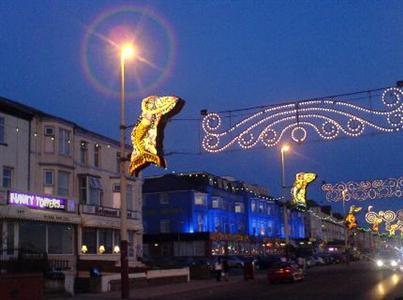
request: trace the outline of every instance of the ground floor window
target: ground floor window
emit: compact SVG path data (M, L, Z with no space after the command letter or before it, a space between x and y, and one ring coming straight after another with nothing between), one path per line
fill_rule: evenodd
M34 222L22 222L18 224L18 241L19 249L26 251L30 251L42 253L46 252L50 254L73 254L73 235L74 230L73 225L65 224L57 224Z
M82 251L83 253L96 254L97 252L97 229L93 228L84 228L82 232L82 246L83 244Z
M19 224L19 249L25 251L41 252L40 253L46 252L46 226L44 223L34 222L24 222Z
M48 254L68 254L73 253L73 227L68 225L56 224L47 224L48 236Z
M81 254L110 254L114 253L116 254L120 252L120 231L115 229L95 228L82 228L82 239ZM134 257L134 231L128 231L128 253L129 257Z

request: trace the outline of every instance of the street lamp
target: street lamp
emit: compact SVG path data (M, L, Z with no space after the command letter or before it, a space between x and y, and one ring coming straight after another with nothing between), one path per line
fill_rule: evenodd
M347 191L346 189L343 189L341 193L342 193L342 197L343 213L343 217L347 216L346 215L345 208L345 203L346 199ZM344 238L345 242L345 251L347 251L348 245L348 241L349 235L348 228L345 227L344 230L345 230L345 234Z
M287 202L285 194L285 188L286 190L285 181L285 153L289 151L290 149L289 145L286 144L281 147L281 182L283 201L284 199L283 208L284 227L285 243L286 254L288 257L288 252L289 236L288 219L287 206Z
M127 219L126 182L126 169L125 132L126 128L125 119L125 62L135 56L135 51L132 45L126 44L122 46L120 53L121 79L121 90L120 133L120 192L121 214L120 234L121 240L120 244L121 264L121 298L125 299L129 298L129 287L128 264L128 242Z

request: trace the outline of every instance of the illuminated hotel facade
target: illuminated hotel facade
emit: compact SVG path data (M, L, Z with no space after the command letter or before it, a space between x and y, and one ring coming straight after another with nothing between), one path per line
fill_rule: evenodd
M199 256L222 255L246 255L270 253L281 250L280 244L284 246L284 227L282 205L270 196L265 188L235 180L234 178L217 176L203 172L181 173L145 178L143 192L144 253L148 256ZM305 235L303 213L296 211L289 211L290 239L303 239Z
M72 122L40 111L5 98L0 98L0 223L1 235L0 252L2 260L16 257L20 251L47 253L50 265L60 269L73 272L83 270L88 271L89 267L96 265L107 271L117 271L120 259L119 248L120 208L119 177L119 142L83 128ZM129 245L129 267L140 265L137 259L142 255L142 235L141 196L142 180L129 177L127 194ZM127 153L131 150L128 146Z

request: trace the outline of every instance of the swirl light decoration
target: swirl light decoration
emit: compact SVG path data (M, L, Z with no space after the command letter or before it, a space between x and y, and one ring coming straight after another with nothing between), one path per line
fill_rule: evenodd
M379 179L364 181L356 181L340 182L333 184L328 183L321 186L322 191L326 192L326 200L336 202L341 201L345 201L356 200L360 201L369 200L391 198L399 198L403 196L403 176L397 178Z
M396 220L397 216L401 217L402 213L402 210L399 210L398 213L394 213L396 212L390 210L384 211L380 211L377 213L373 211L372 210L373 206L369 206L368 211L365 216L365 219L367 223L372 224L372 231L375 232L379 232L379 227L384 221L385 223L385 229L390 233L393 229L393 233L394 232L398 229L400 225L396 227L396 226L392 224L395 220ZM401 223L400 219L399 221L399 225Z
M402 89L395 87L384 89L378 102L379 109L372 108L372 104L367 107L345 101L333 99L307 100L267 107L251 113L239 120L235 120L235 116L216 113L207 113L202 120L202 127L204 134L202 141L202 148L208 152L220 152L238 146L244 149L250 149L258 146L271 147L275 146L283 139L289 139L297 143L305 142L311 133L315 133L323 140L332 140L343 135L350 137L358 137L366 131L371 131L387 133L397 132L403 129L403 105L402 101L403 93ZM224 117L228 117L230 121L229 125L224 125Z

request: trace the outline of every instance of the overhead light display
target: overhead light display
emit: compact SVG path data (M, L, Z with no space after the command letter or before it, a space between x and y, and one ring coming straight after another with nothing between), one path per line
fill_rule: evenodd
M368 98L369 105L359 105L352 99L348 101L343 99L329 98L323 98L315 100L303 100L289 103L244 109L245 113L240 113L240 110L228 111L219 113L203 111L202 127L204 135L202 142L203 149L208 152L221 152L237 146L243 149L249 149L257 147L274 147L284 139L288 139L298 143L303 143L313 134L317 135L323 141L333 140L340 136L357 137L367 133L375 132L388 133L398 132L403 129L403 90L394 86L384 90L380 95L380 100L373 104L380 108L375 109L372 104L372 97L368 96L369 92L363 93L362 98ZM358 92L353 95L344 95L357 97Z
M380 228L379 228L382 223L385 222L388 227L396 218L396 214L395 212L390 210L384 211L379 211L378 213L374 211L372 211L373 206L368 206L368 211L365 216L365 221L366 219L367 223L372 224L372 228L371 228L373 232L379 232Z
M349 212L345 218L345 224L348 229L351 230L355 229L358 225L357 224L355 215L362 210L362 207L357 207L359 206L352 205L349 210Z
M163 155L163 138L165 125L168 119L179 112L184 105L184 101L178 97L172 96L150 96L143 99L141 106L142 112L138 120L131 133L131 139L133 147L133 151L131 155L129 171L130 175L138 176L139 172L150 164L154 164L164 168L166 165Z
M355 200L360 201L380 199L397 198L403 197L403 176L400 177L383 179L376 179L360 181L343 181L335 183L326 183L321 186L322 191L326 193L326 199L329 201L346 201Z
M312 182L317 178L317 174L313 173L309 173L301 172L296 174L296 179L291 189L292 200L291 201L292 206L293 206L305 209L307 207L306 202L306 194L308 185Z

